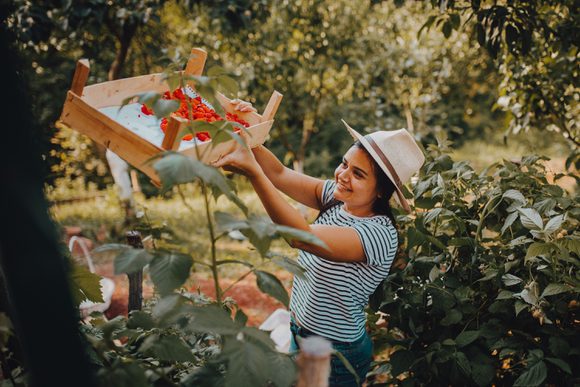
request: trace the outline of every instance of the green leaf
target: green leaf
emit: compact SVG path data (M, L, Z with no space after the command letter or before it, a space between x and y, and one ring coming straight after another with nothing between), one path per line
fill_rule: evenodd
M433 15L429 17L426 22L422 25L417 34L417 38L419 38L423 30L426 29L428 30L436 19L436 16Z
M480 332L479 330L475 331L471 330L473 331L464 331L462 332L456 337L455 341L458 347L463 347L468 345L475 341L479 336Z
M570 375L572 375L572 373L571 368L569 364L563 360L558 358L546 357L545 360L555 365L561 369L565 372Z
M484 275L485 276L481 278L476 281L477 282L483 282L491 280L496 278L499 272L497 271L499 270L492 269L488 269L483 273Z
M258 270L255 272L257 279L257 284L259 289L263 292L270 295L278 300L288 307L289 301L288 293L280 281L277 277L267 272Z
M99 380L100 384L106 386L129 386L142 387L149 386L150 384L145 374L145 370L134 361L129 362L115 362L113 366L108 371L103 373Z
M551 283L546 286L540 297L543 298L555 295L570 291L572 290L568 285L564 284L555 283Z
M426 225L433 220L438 217L441 212L442 212L443 208L434 208L436 209L429 210L424 219L424 224Z
M398 350L391 355L389 361L391 365L391 371L393 378L404 372L408 372L412 364L414 363L415 359L413 352L406 350Z
M568 250L571 252L575 253L576 255L580 256L580 238L575 236L567 236L558 240L556 243L563 246Z
M472 361L471 364L472 373L472 377L478 386L490 386L495 376L495 369L492 365L480 362L476 362Z
M239 308L236 312L234 320L239 326L244 327L246 324L248 320L248 316L240 309Z
M518 218L519 214L518 212L512 212L507 216L503 226L502 226L501 230L501 234L502 234L512 225L514 221Z
M542 385L547 376L547 367L543 361L539 361L530 367L526 369L526 371L522 373L514 383L514 387L525 386L537 386Z
M204 333L211 332L222 335L236 335L239 331L239 327L232 320L228 313L221 308L211 304L210 306L196 307L189 309L193 318L188 325L188 329L193 332L199 332Z
M194 361L195 357L193 356L191 348L185 344L185 342L180 338L176 336L164 336L152 335L146 338L139 350L142 353L152 352L156 359L163 361L176 362L181 362Z
M471 376L471 366L469 361L466 355L462 352L456 352L453 356L454 359L457 366L460 371L464 376L469 377Z
M467 237L462 237L458 238L452 238L448 241L448 245L451 246L465 246L474 247L475 245L473 238Z
M277 353L273 347L273 343L265 332L261 332L255 328L245 328L235 337L227 337L222 348L221 358L227 362L226 379L224 385L245 387L266 386L271 382L280 387L290 387L296 378L296 367L288 355Z
M185 254L181 254L168 252L166 253L160 253L155 256L150 265L149 271L154 284L161 294L166 294L181 286L186 281L189 276L191 267L193 263L191 256Z
M535 210L531 208L519 208L518 210L520 213L520 220L523 226L531 230L536 230L541 231L543 228L543 222L541 217L539 213Z
M215 65L217 66L213 66L208 69L207 74L208 77L218 77L227 74L227 72L223 67L219 66Z
M441 320L440 324L444 326L449 326L458 323L462 320L463 314L457 309L451 309L449 310L448 310L445 317Z
M155 328L155 323L151 315L145 312L141 311L131 311L130 316L127 322L127 328L134 329L140 328L145 330L149 330Z
M565 218L565 214L561 214L554 217L549 220L546 224L543 231L547 234L551 234L558 230L561 226Z
M549 338L549 348L552 354L561 358L565 358L569 355L570 351L570 345L567 341L560 337L554 337L554 336Z
M521 311L529 308L528 304L525 303L518 300L517 300L514 305L515 311L515 315L518 316Z
M307 243L327 249L328 249L328 246L314 234L310 232L286 226L280 225L275 225L276 232L285 238L292 240L296 240Z
M230 94L235 96L238 92L239 88L238 89L238 84L234 79L229 76L219 76L218 81L219 85L224 89Z
M288 257L281 255L274 255L268 254L267 257L271 258L272 262L283 268L296 276L300 277L304 279L306 271L298 262Z
M455 296L446 289L436 287L432 287L429 292L433 298L433 307L441 310L446 311L453 307L456 303Z
M541 255L549 255L551 251L551 249L553 245L549 243L539 242L534 242L528 247L525 258L526 261L531 258Z
M452 25L454 29L458 29L460 25L461 19L460 20L460 15L456 13L452 13L451 15L450 13L450 18Z
M187 183L191 182L198 178L208 185L214 187L242 210L247 215L247 208L245 205L234 192L230 186L225 176L216 168L208 166L197 160L191 159L181 154L173 152L166 152L161 159L154 163L154 167L162 182L164 192L175 185Z
M159 98L153 104L151 108L154 112L155 116L159 118L168 117L172 113L176 111L180 106L180 102L174 100L170 100Z
M453 339L446 339L441 342L442 345L447 346L453 347L457 345Z
M443 25L442 29L443 35L444 33L445 38L449 38L453 29L452 25L450 21L446 21Z
M159 325L168 325L172 323L177 316L181 315L185 307L187 300L185 297L179 294L170 294L159 299L152 309L152 317L157 321Z
M71 288L76 305L77 305L86 300L88 300L96 303L100 303L104 302L100 282L101 278L100 276L90 272L86 267L76 263L71 265L71 270L69 274L71 279Z
M214 218L216 222L218 232L230 232L230 231L246 229L250 227L246 220L240 220L236 218L232 215L226 212L216 211L214 214Z
M477 37L478 42L481 47L485 47L486 45L486 35L485 30L482 24L481 23L477 23L475 26Z
M137 101L142 104L147 104L145 105L151 106L158 100L162 97L162 95L158 93L154 92L143 92L145 93L140 93L130 98L134 98L137 97Z
M498 300L508 299L512 299L514 293L510 291L506 290L501 290L496 298Z
M119 253L115 259L114 264L115 270L115 274L118 275L124 273L130 274L141 270L152 260L153 256L147 251L143 249L126 248Z
M510 190L505 191L502 196L504 198L508 198L520 203L525 204L527 201L523 194L519 191L514 189L510 189Z
M520 278L514 275L510 274L504 274L503 276L502 274L502 279L503 283L507 286L512 286L521 283L523 280Z
M154 168L158 174L163 184L163 190L166 191L175 185L183 184L192 182L199 176L195 170L196 165L194 164L192 160L181 154L170 152L166 152L158 161L154 163Z
M427 240L424 234L415 228L409 228L407 231L407 248L410 249L414 247L415 246L419 246L425 242Z

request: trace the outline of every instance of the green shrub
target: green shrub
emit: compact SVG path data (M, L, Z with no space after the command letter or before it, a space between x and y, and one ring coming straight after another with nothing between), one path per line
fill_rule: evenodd
M374 374L387 374L393 383L404 385L540 385L546 383L561 386L577 384L580 372L574 365L579 360L578 334L580 233L578 229L580 214L579 198L548 182L543 157L529 156L518 162L505 161L492 165L478 176L466 162L454 162L447 153L447 143L428 147L428 159L414 188L416 215L400 217L401 253L409 262L403 270L393 272L371 298L371 307L388 315L388 329L375 327L374 336L377 351L390 347L390 359L379 361Z

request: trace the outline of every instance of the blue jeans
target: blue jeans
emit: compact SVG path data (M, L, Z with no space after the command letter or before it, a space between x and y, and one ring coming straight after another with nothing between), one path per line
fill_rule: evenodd
M372 359L372 342L366 331L363 336L354 342L342 342L328 339L332 344L333 349L339 352L348 360L355 370L359 378L360 383L363 383L370 368L370 364ZM357 386L356 379L345 366L343 362L336 356L331 356L331 374L329 380L329 387L344 387ZM299 349L297 337L305 338L316 334L304 328L299 326L293 321L291 321L291 341L289 353L296 353Z

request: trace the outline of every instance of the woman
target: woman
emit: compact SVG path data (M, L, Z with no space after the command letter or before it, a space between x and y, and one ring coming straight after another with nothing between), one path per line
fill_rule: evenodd
M299 249L299 263L306 269L305 280L295 276L290 305L292 317L291 327L293 335L292 350L297 350L302 336L318 335L329 339L335 349L344 355L355 369L362 383L368 371L372 357L372 344L365 328L366 318L364 310L369 296L387 275L396 253L398 240L389 201L394 192L397 201L408 211L409 207L402 194L402 184L423 165L424 156L412 137L403 129L396 131L381 131L362 136L343 121L356 142L344 155L342 162L335 171L333 180L326 181L301 174L283 166L277 158L262 145L250 150L242 146L213 163L217 166L242 173L248 177L271 219L276 223L310 232L324 242L327 248L292 240L291 246ZM334 386L356 386L355 378L338 358L332 357L329 385ZM322 211L311 226L300 213L281 196L278 189L304 205ZM237 110L246 111L252 108L241 103Z

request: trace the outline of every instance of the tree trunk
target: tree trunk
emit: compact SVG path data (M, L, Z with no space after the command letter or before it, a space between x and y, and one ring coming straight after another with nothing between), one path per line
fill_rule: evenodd
M131 46L132 40L137 30L137 25L133 24L128 24L123 27L121 34L118 37L118 39L120 46L117 52L115 59L111 65L108 74L108 81L119 79L120 76L124 68L130 46Z
M407 125L407 130L412 134L415 132L414 125L412 114L410 107L408 103L406 103L404 107L404 109Z

